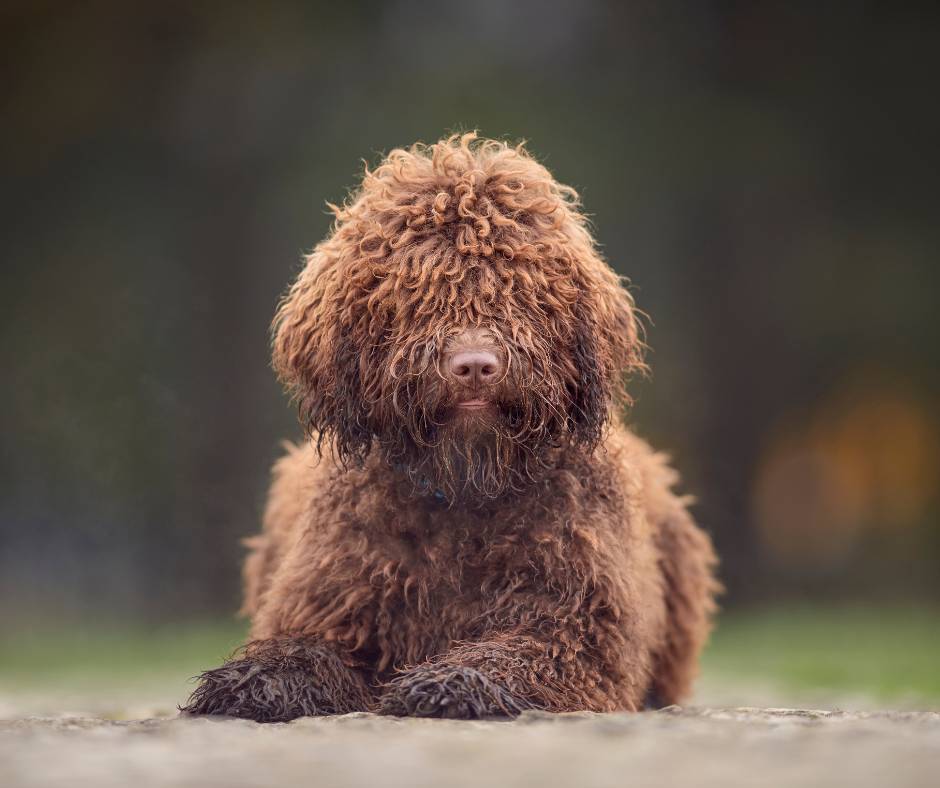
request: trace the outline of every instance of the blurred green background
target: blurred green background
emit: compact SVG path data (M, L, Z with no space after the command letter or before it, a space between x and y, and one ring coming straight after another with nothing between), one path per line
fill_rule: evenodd
M465 129L524 140L561 180L578 187L612 266L631 279L638 304L648 314L653 378L635 384L634 428L673 455L722 556L726 612L705 663L705 682L751 680L923 704L940 702L940 402L937 175L940 170L940 18L926 6L876 3L510 1L425 3L391 0L380 3L231 3L5 2L0 6L2 275L0 297L0 690L16 691L187 675L216 660L238 641L239 538L256 530L271 462L298 427L268 367L268 326L278 297L330 223L323 203L342 200L362 167L391 148Z

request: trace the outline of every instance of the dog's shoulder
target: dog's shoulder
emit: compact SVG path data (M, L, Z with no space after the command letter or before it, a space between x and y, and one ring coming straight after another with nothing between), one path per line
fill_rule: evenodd
M296 443L286 441L281 444L285 452L275 462L272 468L272 480L264 518L265 531L276 534L291 531L302 514L308 507L315 490L321 485L323 476L330 464L325 453L322 457L314 441Z
M653 448L651 444L623 424L619 423L612 425L604 442L604 450L610 461L618 470L625 484L645 500L649 509L656 510L671 506L678 502L684 504L689 503L689 499L677 496L672 490L679 483L679 473L671 466L671 458L669 454Z

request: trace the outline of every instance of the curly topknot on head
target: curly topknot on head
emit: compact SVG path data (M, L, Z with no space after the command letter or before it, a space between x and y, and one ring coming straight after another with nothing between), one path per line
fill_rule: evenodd
M347 207L335 209L339 223L352 222L356 233L361 233L360 252L369 257L378 257L433 234L450 242L458 255L474 257L500 257L507 260L565 256L567 241L592 244L577 209L577 192L560 184L519 145L513 146L492 140L480 140L472 133L450 137L431 146L415 145L410 150L395 149L375 171L366 171L359 194Z
M598 253L573 189L560 184L521 147L466 134L394 151L372 172L367 169L360 187L343 207L334 207L336 219L332 232L308 257L306 267L282 303L275 318L274 362L278 373L297 400L306 428L332 444L341 460L364 457L377 441L388 458L411 467L422 464L432 446L441 453L438 411L445 394L434 375L447 340L467 327L485 327L509 358L516 395L512 407L512 428L488 461L510 466L504 471L529 475L545 449L570 439L590 447L599 439L611 405L625 397L622 387L625 374L642 367L640 338L631 298Z

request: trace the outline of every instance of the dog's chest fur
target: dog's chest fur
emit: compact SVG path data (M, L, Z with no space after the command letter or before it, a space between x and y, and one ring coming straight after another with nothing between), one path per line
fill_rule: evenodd
M484 639L490 631L530 630L577 614L584 607L600 603L603 590L597 576L598 563L617 562L611 534L597 532L594 522L626 522L626 500L606 464L585 459L559 466L525 494L479 507L451 506L431 496L414 498L391 473L378 466L337 474L316 494L302 539L304 559L287 572L289 582L309 585L304 605L295 611L298 620L346 646L351 656L375 666L379 673L430 658L456 641ZM368 593L349 582L352 575L369 577ZM344 512L342 519L323 520L323 513ZM289 618L280 622L282 629L295 629ZM350 586L360 589L354 598L349 593Z

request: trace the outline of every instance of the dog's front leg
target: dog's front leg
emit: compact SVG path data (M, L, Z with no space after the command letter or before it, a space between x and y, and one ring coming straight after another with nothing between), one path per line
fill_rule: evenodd
M371 704L371 697L366 683L358 671L347 666L333 647L317 638L308 636L284 636L250 642L222 666L205 672L199 677L200 683L180 711L189 715L226 715L250 719L260 722L281 722L304 716L328 715L367 710Z
M602 701L603 671L559 644L536 636L497 634L477 642L461 642L433 660L405 670L387 684L379 702L379 712L389 715L458 718L512 717L527 709L545 709L555 711L582 709L606 710Z

